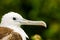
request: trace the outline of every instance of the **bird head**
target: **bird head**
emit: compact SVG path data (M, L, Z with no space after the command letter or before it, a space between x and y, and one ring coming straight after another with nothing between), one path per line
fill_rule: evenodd
M2 16L1 25L7 26L11 25L15 26L28 25L38 25L46 27L46 23L43 21L33 21L25 19L19 14L14 12L10 12Z

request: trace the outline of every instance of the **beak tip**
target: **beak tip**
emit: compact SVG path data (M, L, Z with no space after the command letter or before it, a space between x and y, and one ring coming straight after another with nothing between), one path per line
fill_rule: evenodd
M46 23L44 27L47 28L47 27Z
M47 27L46 22L44 26L46 29Z
M47 24L43 21L40 22L42 22L42 27L43 25L46 29L47 28Z

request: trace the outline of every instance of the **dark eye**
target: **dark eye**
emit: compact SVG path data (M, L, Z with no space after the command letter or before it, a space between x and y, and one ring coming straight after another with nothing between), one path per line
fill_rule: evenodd
M15 16L14 18L13 16L13 20L16 20Z

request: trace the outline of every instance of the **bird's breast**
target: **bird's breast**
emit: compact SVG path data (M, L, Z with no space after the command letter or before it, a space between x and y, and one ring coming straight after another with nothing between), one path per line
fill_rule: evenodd
M6 39L10 40L22 40L22 37L20 36L21 35L13 31L13 29L8 28L4 27L0 27L0 39L2 40L2 39L6 40L4 38L8 36L9 34L9 38ZM11 36L10 37L10 35L11 35Z

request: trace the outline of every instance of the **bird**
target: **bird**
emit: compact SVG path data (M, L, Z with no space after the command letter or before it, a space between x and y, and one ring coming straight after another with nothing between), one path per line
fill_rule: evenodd
M30 39L29 38L28 36L23 29L22 30L21 25L38 25L42 26L47 27L46 23L43 21L36 21L28 20L22 17L19 13L15 12L11 12L13 11L9 12L3 15L1 19L0 28L0 40L28 40L26 38Z

